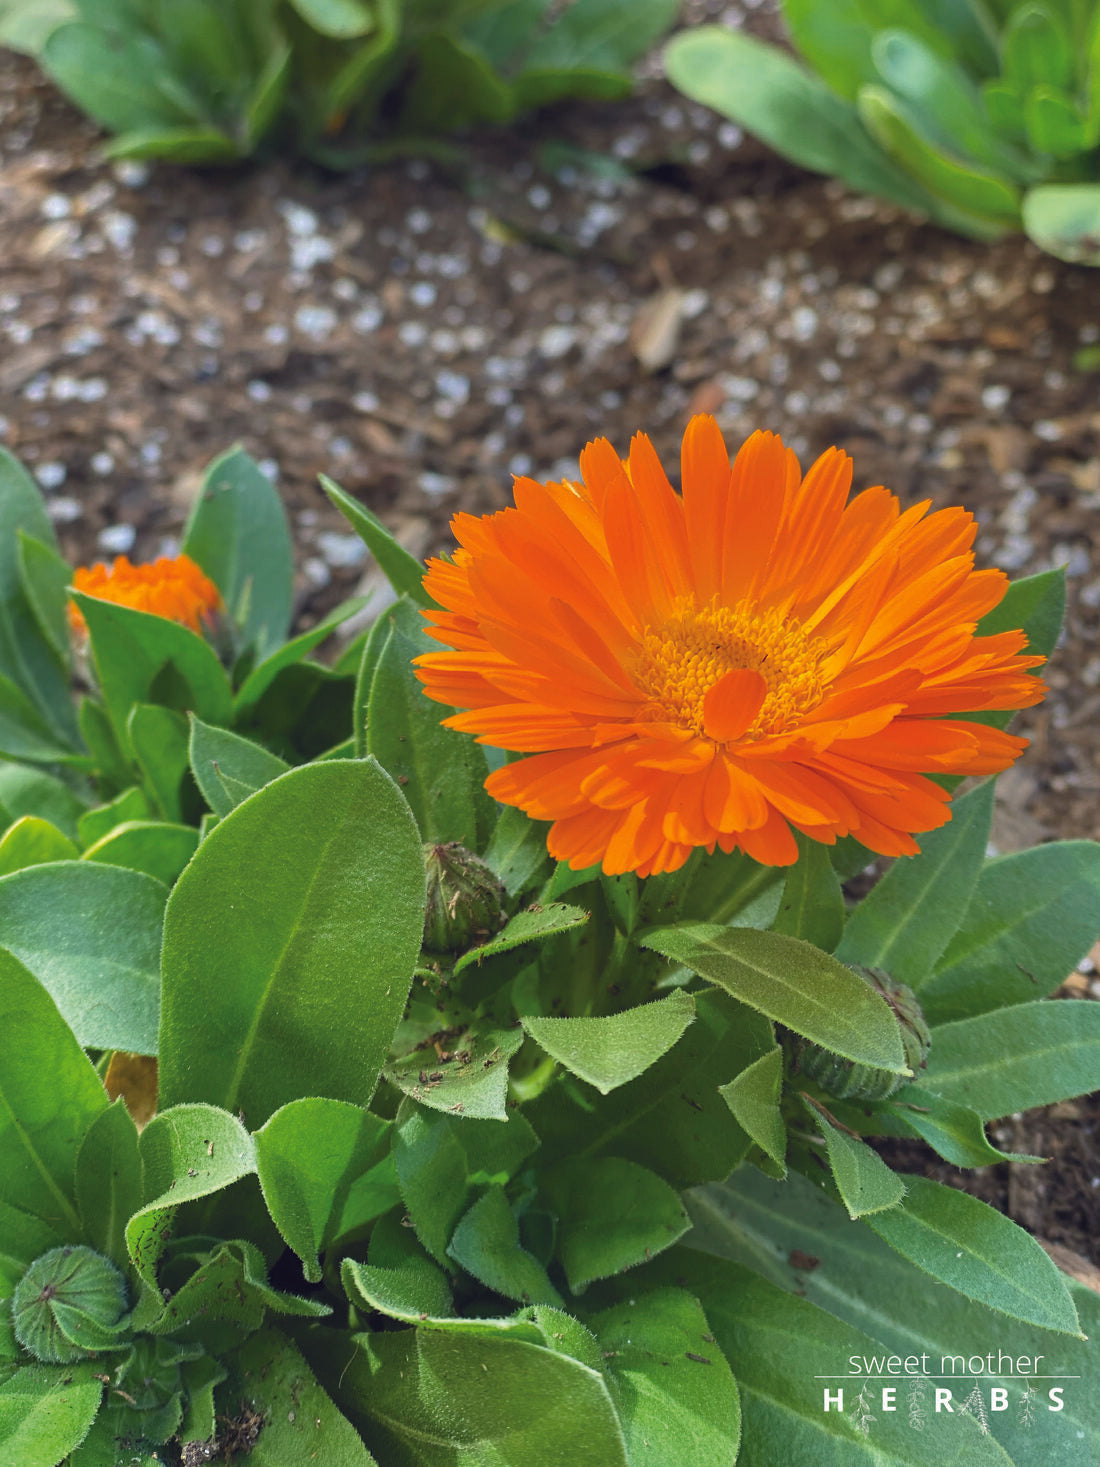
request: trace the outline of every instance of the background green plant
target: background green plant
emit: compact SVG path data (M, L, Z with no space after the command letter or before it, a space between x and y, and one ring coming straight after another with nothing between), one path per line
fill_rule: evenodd
M1100 264L1100 7L1091 0L954 0L929 5L907 0L785 0L782 7L792 43L804 62L742 33L709 25L678 34L665 52L668 77L681 91L743 125L792 161L923 214L960 233L987 240L1022 227L1043 250L1074 263Z
M679 0L633 0L628 10L613 0L576 0L558 13L547 0L49 0L0 0L0 43L29 51L74 102L115 136L106 149L108 157L161 157L185 163L223 162L248 157L262 145L289 148L333 166L346 166L383 156L385 146L426 146L443 135L476 124L506 124L525 112L568 98L616 98L630 92L630 65L674 23Z
M289 561L279 573L273 500L240 454L214 465L186 541L235 612L224 656L172 624L84 599L103 696L89 692L128 784L112 802L95 804L92 758L41 689L65 683L58 633L68 573L53 560L49 595L9 560L2 605L6 676L57 730L56 755L0 765L9 864L0 880L0 1031L18 1039L0 1046L0 1298L10 1299L32 1263L70 1246L93 1249L123 1273L127 1309L88 1345L87 1324L58 1313L75 1361L36 1360L0 1312L0 1465L199 1461L209 1447L262 1466L411 1467L708 1467L781 1461L1038 1467L1100 1453L1100 1402L1086 1387L1100 1302L1063 1276L1031 1236L973 1196L889 1168L865 1137L917 1137L956 1167L1000 1162L987 1122L1100 1085L1100 1004L1047 999L1097 935L1100 846L1072 841L988 859L992 779L957 797L950 822L852 907L840 883L869 859L853 841L807 847L788 871L698 851L682 872L646 880L572 871L547 857L544 827L485 798L489 751L438 726L442 710L422 696L409 659L423 648L421 569L360 504L325 484L401 594L333 674L306 659L314 634L286 643ZM848 1414L822 1413L820 1373L844 1370L851 1354L989 1352L1042 1355L1050 1372L1085 1377L1059 1413L994 1418L992 1436L965 1413L911 1432L904 1413L880 1416L865 1437ZM476 849L504 886L503 924L478 945L424 954L425 842ZM1034 648L1050 651L1061 623L1063 578L1053 571L1018 582L980 630L1023 625ZM282 678L341 690L321 757L307 757L298 728L254 713ZM840 1101L809 1079L797 1060L806 1041L901 1079L888 1099ZM933 1030L926 1069L910 1077L894 1012L850 965L885 967L916 990ZM159 1056L159 1111L140 1134L122 1101L110 1104L99 1075L117 1050ZM181 870L95 858L103 842L124 850L135 829L149 841L182 830L191 842ZM2 512L55 557L34 486L9 461ZM207 812L190 826L158 810L132 820L137 798L186 787ZM140 762L187 708L192 720L169 766ZM55 658L55 682L18 681Z

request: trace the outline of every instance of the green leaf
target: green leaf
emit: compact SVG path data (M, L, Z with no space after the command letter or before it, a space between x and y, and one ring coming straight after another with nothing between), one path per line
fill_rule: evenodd
M330 500L341 512L360 536L398 595L407 595L419 605L427 607L435 604L423 589L424 566L405 550L370 510L349 495L323 473L319 477L323 489Z
M0 763L0 817L6 826L25 815L33 815L50 821L72 840L77 837L77 823L87 806L71 789L55 776L27 767Z
M424 650L424 641L412 641L394 626L385 642L373 675L368 706L366 748L401 785L425 842L458 841L472 850L481 850L495 823L495 807L483 788L489 772L483 749L467 736L443 727L440 720L451 711L427 698L415 674L411 661Z
M1082 1338L1075 1308L1062 1275L1038 1243L1012 1221L971 1195L921 1177L906 1176L906 1195L896 1208L870 1216L866 1223L888 1244L914 1264L971 1299L1014 1318Z
M1059 89L1069 89L1073 84L1073 54L1069 35L1054 11L1048 6L1036 3L1024 3L1016 6L1002 34L1002 75L1018 92L1026 93L1034 86L1046 84Z
M195 711L213 723L228 723L233 715L229 682L212 646L188 628L166 618L75 592L74 596L87 622L99 683L120 741L126 738L128 720L134 703L158 703L181 712Z
M781 1049L776 1045L718 1089L737 1121L753 1141L780 1167L785 1169L786 1131L779 1104L782 1091L783 1057Z
M481 1467L490 1463L569 1467L590 1463L605 1467L629 1467L616 1412L601 1374L572 1358L498 1330L490 1333L482 1321L462 1321L459 1329L427 1328L354 1337L359 1346L334 1392L385 1467Z
M258 744L226 729L211 727L192 715L190 727L190 763L196 781L206 801L217 816L226 816L247 797L288 771L290 765Z
M988 780L953 803L950 823L923 837L920 856L898 858L880 881L849 916L844 936L835 953L842 962L886 969L894 977L916 988L928 976L962 919L982 869L992 816L994 781Z
M941 200L956 214L955 227L965 213L973 223L969 232L980 238L994 239L1009 228L1019 228L1021 197L1018 187L999 174L960 161L937 147L922 125L923 117L885 88L869 84L860 91L857 114L871 136L896 163L908 172L934 199Z
M1048 844L985 862L960 926L920 990L921 1005L930 1023L944 1023L1043 996L1056 989L1090 948L1100 930L1100 844L1081 840Z
M1024 107L1025 124L1031 146L1037 153L1046 154L1062 160L1071 159L1089 150L1096 139L1087 119L1069 96L1057 89L1046 86L1036 86L1027 94Z
M144 1174L145 1205L128 1220L125 1230L127 1247L134 1266L146 1283L156 1290L156 1266L172 1228L179 1205L217 1192L256 1170L254 1141L237 1118L212 1105L191 1104L162 1109L149 1122L140 1135L139 1148Z
M267 1207L284 1240L301 1259L307 1281L317 1283L322 1277L318 1254L345 1230L349 1219L359 1226L386 1212L399 1201L395 1175L390 1181L379 1169L390 1124L345 1101L301 1097L278 1110L254 1136L258 1174Z
M105 796L130 784L133 774L127 757L123 752L108 713L104 705L91 695L85 695L80 699L78 719L81 736L90 751L100 792Z
M110 834L120 824L136 821L148 820L152 814L143 791L136 786L130 786L107 803L92 808L80 816L77 829L79 843L86 848Z
M78 858L79 852L77 846L53 824L36 816L22 816L8 827L0 841L0 877L33 865Z
M475 1119L507 1120L508 1062L522 1044L523 1034L519 1029L489 1029L479 1032L471 1030L455 1038L447 1060L438 1059L431 1051L418 1050L386 1064L383 1073L386 1080L411 1098L435 1110L452 1112Z
M332 760L293 770L244 801L209 834L172 892L165 923L160 1081L163 1104L200 1097L244 1112L256 1128L289 1100L314 1093L363 1105L369 1101L407 998L423 929L424 871L418 832L396 787L373 761Z
M261 657L285 641L290 622L293 598L291 538L281 497L266 476L244 450L237 446L211 462L185 532L182 550L196 561L217 586L230 613L240 627L240 649L256 648Z
M469 950L456 961L454 971L456 976L473 965L479 965L484 959L513 949L528 942L543 940L584 925L589 920L589 913L579 908L560 903L551 903L544 906L535 904L514 916L496 936L480 946Z
M514 1113L505 1123L454 1117L426 1110L405 1098L398 1111L393 1134L393 1152L403 1200L422 1246L441 1264L447 1265L447 1247L456 1224L468 1206L469 1186L487 1183L504 1184L538 1145L538 1139L525 1119Z
M892 162L868 136L853 106L837 97L825 84L784 53L749 36L715 26L698 26L677 35L665 50L665 65L670 82L694 101L701 102L749 130L788 159L815 172L835 176L857 190L873 193L909 209L926 211L935 206L925 189Z
M668 997L606 1017L558 1018L525 1017L522 1027L551 1056L604 1094L634 1079L653 1064L676 1043L694 1018L695 1008L693 997L678 989Z
M521 1246L518 1224L502 1187L489 1187L457 1224L447 1251L462 1268L494 1292L525 1304L537 1303L561 1306L562 1299L550 1282L542 1265Z
M430 1259L413 1234L394 1213L380 1220L372 1232L369 1248L369 1262L365 1265L346 1258L341 1265L341 1282L349 1298L404 1322L415 1323L424 1318L445 1319L454 1315L449 1276Z
M245 155L242 147L219 128L196 125L132 128L106 143L102 150L103 157L112 160L158 158L180 164L197 164L233 161Z
M1090 1376L1096 1346L996 1315L927 1276L864 1228L853 1226L843 1209L807 1179L795 1174L784 1184L771 1182L751 1168L742 1168L728 1183L693 1194L690 1204L695 1225L690 1244L742 1263L836 1315L854 1330L850 1347L840 1336L824 1352L813 1346L817 1365L807 1363L806 1376L851 1370L848 1357L855 1352L857 1369L869 1375L887 1375L891 1352L907 1393L906 1373L957 1374L961 1380L936 1382L953 1390L955 1409L976 1382L965 1369L971 1356L986 1359L997 1342L980 1382L984 1394L992 1385L1007 1389L1010 1410L992 1417L995 1437L983 1437L957 1414L932 1415L923 1433L908 1429L905 1395L898 1391L896 1418L885 1412L873 1426L866 1452L885 1450L882 1434L893 1420L904 1429L893 1437L897 1446L925 1441L927 1454L916 1459L928 1464L959 1461L1034 1467L1095 1456L1100 1448L1100 1404L1094 1391L1067 1389L1062 1412L1047 1411L1043 1399L1031 1423L1021 1420L1021 1372ZM723 1343L733 1295L723 1286L725 1267L678 1248L656 1267L688 1275L689 1285L708 1289L708 1314ZM823 1417L821 1387L844 1388L848 1414L860 1381L811 1381L810 1412L826 1427L841 1420L834 1411ZM1071 1285L1084 1330L1095 1340L1100 1328L1100 1298L1081 1285ZM881 1467L882 1458L857 1456L851 1458L862 1467ZM875 1388L896 1383L884 1378L873 1382ZM925 1385L925 1407L932 1405Z
M855 1219L896 1207L906 1195L906 1184L866 1143L834 1126L821 1109L807 1097L803 1097L803 1102L825 1140L830 1167L841 1199L851 1218Z
M861 1063L903 1074L907 1073L897 1024L888 1006L859 976L833 958L810 945L780 934L697 923L650 931L644 938L644 945L685 966L763 1014L837 1054Z
M771 930L811 943L826 952L833 952L844 930L845 908L840 880L832 866L828 847L798 833L799 857L795 864L788 868L779 909Z
M515 87L501 77L478 49L443 31L425 36L418 44L416 73L405 97L399 125L406 131L440 132L450 127L467 127L481 123L505 124L511 120L517 110Z
M110 31L80 21L62 25L48 37L42 53L42 63L55 82L80 108L113 132L157 128L192 119L178 103L170 102L156 80L170 74L170 63L163 49L149 35L135 29Z
M705 1299L707 1319L737 1381L741 1398L743 1467L772 1467L773 1462L834 1464L838 1467L941 1467L947 1461L973 1467L1009 1467L1009 1459L992 1436L982 1435L976 1422L958 1415L931 1418L934 1424L946 1419L945 1429L912 1430L906 1410L873 1411L874 1419L866 1436L853 1420L860 1380L820 1380L819 1374L850 1371L849 1360L883 1354L877 1340L735 1262L678 1249L651 1270L660 1282L676 1282ZM844 1412L823 1409L823 1389L844 1390ZM867 1237L837 1210L850 1234ZM871 1401L876 1409L881 1399L872 1388Z
M547 823L534 821L516 807L503 807L500 812L489 844L482 857L503 883L510 897L520 896L538 882L549 860L546 845Z
M199 842L199 832L193 827L164 822L125 822L88 848L81 859L123 867L150 875L167 886L172 886L194 854Z
M305 1467L321 1459L325 1467L374 1467L375 1461L355 1430L318 1383L296 1346L275 1330L263 1330L256 1334L229 1359L230 1375L225 1397L232 1402L244 1401L264 1419L264 1425L249 1455L250 1467Z
M218 1244L199 1257L199 1265L171 1295L157 1318L147 1326L150 1333L187 1345L197 1345L218 1357L260 1327L266 1312L309 1318L323 1317L331 1313L330 1307L317 1299L306 1299L271 1288L263 1255L255 1245L243 1240Z
M46 507L34 481L8 451L0 448L0 674L14 681L42 715L58 740L76 745L76 730L68 670L40 630L34 610L25 593L19 566L20 533L31 536L50 550L56 550L56 540Z
M0 933L7 948L30 970L49 993L81 1044L90 1048L121 1049L142 1054L155 1054L160 980L160 948L166 888L146 875L118 867L68 860L29 868L0 879Z
M1064 567L1012 581L1000 603L979 620L975 633L980 636L990 636L1004 631L1021 629L1027 634L1027 652L1049 656L1054 648L1063 623L1065 605L1066 575Z
M947 1099L974 1109L983 1120L990 1120L1019 1111L1100 1090L1100 1007L1084 999L1022 1004L934 1028L928 1065L922 1083Z
M654 44L677 19L679 8L677 0L635 0L627 10L616 0L578 0L537 38L526 58L526 69L565 72L589 70L621 73Z
M683 1289L660 1289L602 1312L588 1321L599 1342L607 1382L619 1411L632 1467L732 1467L738 1458L741 1430L741 1409L736 1383L699 1302Z
M901 1090L887 1102L876 1108L876 1120L881 1120L884 1111L890 1116L901 1134L915 1135L926 1141L937 1153L954 1166L967 1168L994 1164L1002 1161L1035 1162L1042 1158L1002 1153L988 1141L981 1118L974 1110L954 1102L923 1086L911 1084Z
M144 1203L142 1166L139 1150L138 1132L123 1100L120 1096L113 1104L101 1110L85 1134L76 1160L75 1195L83 1226L83 1239L98 1252L108 1257L122 1269L129 1263L125 1232L127 1221Z
M325 641L332 631L363 607L366 603L364 598L354 598L341 604L314 627L285 643L253 667L236 693L234 701L234 714L236 721L245 718L282 671L301 663L312 650Z
M6 1467L55 1466L84 1439L99 1409L104 1387L95 1375L96 1367L91 1361L67 1366L32 1366L19 1369L0 1384L0 1462Z
M543 1184L558 1218L558 1253L572 1292L581 1293L592 1282L634 1267L673 1244L690 1226L677 1193L661 1177L634 1162L610 1156L597 1161L579 1160L564 1163L543 1178Z
M38 763L55 763L65 761L72 753L72 748L58 739L43 716L31 700L11 678L0 673L0 757Z
M994 130L979 91L962 68L908 31L891 28L876 34L871 49L878 75L867 79L876 82L880 77L900 99L912 106L924 132L937 147L964 162L971 163L1019 182L1029 182L1037 170L1028 165L1023 155L1006 145Z
M0 948L0 1032L19 1040L0 1045L0 1204L11 1204L44 1220L65 1239L76 1240L81 1235L72 1183L81 1140L109 1103L101 1082L45 988L9 953ZM5 1223L0 1252L7 1254L13 1243L13 1230Z
M24 594L41 632L63 667L67 668L71 665L72 651L67 609L68 590L72 577L71 567L51 544L37 538L20 528L18 532L18 560L19 574Z
M769 1021L718 991L696 994L696 1019L676 1045L641 1077L602 1098L569 1081L550 1088L529 1111L548 1157L623 1156L654 1169L676 1187L689 1186L727 1176L748 1151L751 1138L736 1124L718 1088L776 1045Z
M353 39L367 34L375 28L376 22L372 9L361 0L291 0L292 7L304 21L315 30L323 35L337 39Z
M1051 183L1032 188L1025 196L1023 206L1023 225L1030 239L1047 253L1071 263L1093 265L1100 264L1100 185L1093 183Z

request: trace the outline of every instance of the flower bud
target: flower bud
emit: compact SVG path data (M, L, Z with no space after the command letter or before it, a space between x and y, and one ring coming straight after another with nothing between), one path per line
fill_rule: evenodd
M887 1098L911 1081L906 1077L887 1070L875 1068L832 1053L818 1044L800 1040L797 1056L798 1067L832 1096L839 1099L879 1100ZM854 971L888 1002L899 1024L906 1064L915 1076L925 1065L931 1041L929 1028L913 991L905 984L895 981L884 970L850 965Z
M498 931L503 922L502 903L506 894L505 887L486 863L458 842L427 844L423 847L427 876L427 900L423 944L424 950L431 955L457 955L484 941Z
M86 1357L98 1351L118 1347L128 1301L125 1280L112 1262L85 1246L64 1246L48 1251L33 1262L15 1288L12 1303L12 1318L15 1335L20 1344L38 1360L54 1363L65 1363Z

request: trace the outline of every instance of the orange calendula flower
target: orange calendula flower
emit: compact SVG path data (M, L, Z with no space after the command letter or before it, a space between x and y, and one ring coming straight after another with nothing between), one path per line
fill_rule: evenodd
M77 568L73 576L73 588L88 595L176 621L201 634L203 618L210 619L222 608L222 600L217 588L190 557L183 555L172 558L161 557L150 564L134 566L125 555L116 558L111 568L103 563ZM87 633L85 619L74 602L69 603L70 622L75 633Z
M848 499L853 467L846 454L831 448L803 476L795 455L772 433L756 432L731 464L717 423L701 415L690 422L682 446L682 497L673 490L647 437L638 434L624 463L605 439L589 444L581 458L582 484L515 481L515 507L480 519L460 513L451 525L461 546L452 562L432 560L424 587L443 609L427 612L430 635L454 649L421 656L418 673L429 696L464 711L444 721L488 744L529 755L492 772L486 787L496 798L552 823L549 852L577 869L600 862L607 873L677 870L697 846L743 851L771 866L797 859L795 829L825 844L850 833L871 850L890 856L918 852L913 836L949 820L949 795L926 774L992 774L1009 766L1028 742L997 729L944 715L1032 706L1044 693L1020 630L976 638L976 622L1002 599L1008 584L1002 571L973 569L974 517L957 507L929 513L929 500L902 511L897 497L877 486Z

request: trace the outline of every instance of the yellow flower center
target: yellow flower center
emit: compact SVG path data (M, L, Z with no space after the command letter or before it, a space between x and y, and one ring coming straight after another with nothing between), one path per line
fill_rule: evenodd
M642 718L675 723L704 737L704 700L708 691L733 669L748 669L759 673L767 684L767 693L757 716L743 737L753 739L784 730L822 702L826 686L819 667L827 649L824 641L806 634L798 622L775 611L760 612L747 601L730 608L714 600L700 608L689 598L682 598L667 621L646 631L632 672L637 684L652 701Z

